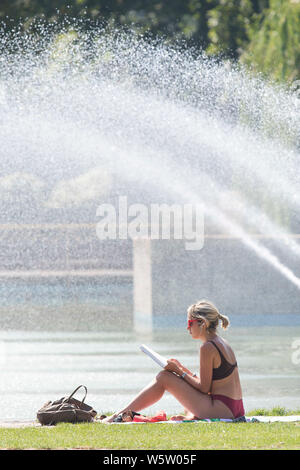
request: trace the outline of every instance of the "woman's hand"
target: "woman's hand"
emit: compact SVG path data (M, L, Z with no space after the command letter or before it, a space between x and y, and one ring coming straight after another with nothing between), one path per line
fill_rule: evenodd
M179 361L178 361L175 359L171 359L167 360L168 364L163 368L168 371L173 372L179 375L182 375L183 371L182 366Z

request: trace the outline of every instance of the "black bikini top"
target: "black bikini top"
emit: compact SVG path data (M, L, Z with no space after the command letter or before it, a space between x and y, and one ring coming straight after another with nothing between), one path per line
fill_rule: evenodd
M215 346L219 353L220 354L221 362L220 366L217 368L213 368L213 371L212 380L219 380L224 378L230 375L237 366L237 361L233 364L229 363L226 359L221 351L217 345L212 341L212 340L208 342L212 343Z

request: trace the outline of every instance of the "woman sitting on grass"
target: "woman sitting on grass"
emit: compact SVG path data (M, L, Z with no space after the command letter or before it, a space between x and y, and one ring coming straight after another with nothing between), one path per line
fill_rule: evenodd
M244 416L244 410L238 368L234 353L227 341L217 334L217 328L220 321L224 330L229 326L228 316L222 315L210 301L202 300L190 306L187 312L187 328L193 339L198 339L203 343L200 347L200 372L199 377L186 368L177 359L169 359L166 367L156 376L154 380L139 393L124 409L103 420L103 422L112 422L121 414L130 411L137 412L146 408L159 401L167 390L185 407L185 415L173 416L171 419L238 418Z

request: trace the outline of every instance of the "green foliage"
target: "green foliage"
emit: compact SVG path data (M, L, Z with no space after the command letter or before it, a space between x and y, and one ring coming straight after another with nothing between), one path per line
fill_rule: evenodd
M241 58L242 62L250 66L255 72L261 72L265 75L272 78L277 81L285 81L292 82L300 77L300 0L270 0L270 7L257 16L252 28L249 30L250 42L249 46Z
M208 48L208 53L223 53L225 52L237 59L241 52L246 45L248 40L247 33L247 29L250 23L250 19L253 11L253 8L250 0L232 0L224 1L220 0L215 8L211 9L208 13L208 23L209 29L208 36L210 40L210 44Z
M42 18L46 21L59 21L64 17L75 18L81 22L81 27L90 29L98 22L114 23L116 25L126 25L141 33L167 37L170 42L182 38L188 43L204 50L209 54L218 54L242 61L256 72L261 72L278 81L287 80L291 82L300 77L300 0L188 0L184 2L180 0L109 0L71 0L67 2L63 0L2 0L0 4L0 19L8 30L14 28L16 23L21 20L25 29L37 18Z

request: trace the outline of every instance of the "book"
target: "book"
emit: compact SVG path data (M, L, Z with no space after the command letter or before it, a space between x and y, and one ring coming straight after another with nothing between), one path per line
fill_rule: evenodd
M150 358L163 368L167 365L167 359L154 351L146 345L142 344L140 347L141 351L148 355Z

